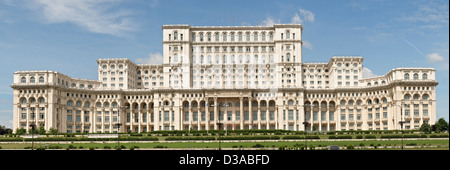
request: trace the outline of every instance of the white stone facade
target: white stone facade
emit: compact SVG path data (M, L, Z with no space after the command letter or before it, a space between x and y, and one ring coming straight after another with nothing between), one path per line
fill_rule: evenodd
M117 123L121 123L120 131L144 132L160 130L178 130L191 128L195 130L219 129L217 123L224 123L224 129L274 129L320 131L353 130L390 130L401 129L399 122L404 121L404 129L418 129L423 122L434 124L436 120L436 91L435 68L397 68L382 76L362 79L362 57L334 56L326 63L302 63L302 26L293 24L281 24L270 27L264 26L194 27L187 25L163 25L163 64L155 65L136 64L128 59L97 59L99 80L88 80L72 78L60 73L51 71L19 71L14 73L14 104L13 129L22 128L29 130L29 124L36 124L48 130L52 128L64 133L118 132Z

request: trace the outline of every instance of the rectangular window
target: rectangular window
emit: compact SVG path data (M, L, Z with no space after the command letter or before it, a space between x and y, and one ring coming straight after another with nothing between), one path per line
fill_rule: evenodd
M288 110L288 120L293 120L293 116L294 118L293 114L293 110Z
M257 114L258 112L257 111L253 111L252 118L253 121L257 121L258 119L258 115Z
M169 115L169 111L164 111L164 121L169 121L170 120Z
M184 121L189 121L189 112L185 112L184 119Z
M265 122L266 118L266 111L261 111L261 116L260 114L261 120L264 120Z
M210 121L214 121L214 112L210 112Z

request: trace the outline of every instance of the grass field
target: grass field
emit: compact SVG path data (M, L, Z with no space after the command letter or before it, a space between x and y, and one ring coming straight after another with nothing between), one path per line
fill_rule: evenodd
M400 140L376 140L354 141L331 141L317 140L313 141L309 140L307 143L309 149L317 147L316 149L321 149L321 147L326 147L330 145L337 145L341 147L346 147L351 145L357 149L376 149L372 146L376 146L379 149L383 150L388 149L400 149L402 141ZM119 144L126 147L127 149L131 147L142 149L155 148L182 148L180 149L194 148L217 149L219 146L219 142L189 142L185 141L177 142L125 142L123 141ZM221 148L227 148L244 149L253 148L257 145L259 149L274 149L278 150L280 147L290 149L299 148L294 146L304 145L304 140L298 140L296 141L225 141L221 142ZM103 149L107 146L112 149L118 146L116 142L71 142L61 143L39 142L34 143L35 148L44 147L57 146L62 149L66 149L70 146L71 149L78 148L87 149L92 148L99 149ZM424 140L419 139L415 140L404 140L404 145L406 149L417 150L423 149L432 150L449 150L449 140ZM16 142L14 143L0 143L0 147L3 149L31 149L31 142Z

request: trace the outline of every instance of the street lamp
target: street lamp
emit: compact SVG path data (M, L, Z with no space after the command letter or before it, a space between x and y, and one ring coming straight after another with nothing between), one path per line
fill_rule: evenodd
M118 127L117 135L118 133L117 137L118 135L117 143L118 141L117 149L120 150L120 139L119 141L120 133L120 127L122 124L120 122L120 109L124 106L119 106L118 113L118 120L117 118L118 122L119 123L114 124Z
M29 125L32 129L31 128L32 140L32 150L34 150L34 136L35 124L34 123Z
M401 128L402 144L401 149L404 150L403 139L404 141L403 137L404 138L403 128L403 124L407 122L403 121L403 107L410 107L409 105L405 104L400 105L392 104L392 105L400 107L401 109L400 114L401 112L401 117L399 122L398 123L400 124Z
M306 127L310 124L306 121L303 122L303 123L305 127L305 150L307 150L307 134Z
M309 123L310 122L306 121L306 117L305 116L305 121L303 122L304 126L305 134L305 150L307 150L307 130L306 129L309 124ZM311 105L308 104L304 105L304 112L306 115L306 107L311 107L309 106Z
M219 141L219 150L221 150L221 140L220 136L221 138L220 134L221 126L223 126L223 123L220 122L220 109L219 112L219 119L218 117L219 122L215 124L219 126L219 139L218 137ZM225 110L227 110L227 108L228 104L223 104L225 105L221 105L226 107Z

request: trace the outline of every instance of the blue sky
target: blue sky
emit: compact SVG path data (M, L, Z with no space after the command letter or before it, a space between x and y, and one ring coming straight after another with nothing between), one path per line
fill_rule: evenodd
M265 1L259 0L219 1L203 0L178 1L170 0L28 0L0 0L0 124L12 128L13 90L9 87L13 82L13 72L21 70L49 70L61 72L72 77L97 80L97 67L96 60L100 58L128 58L137 63L162 63L162 33L161 26L167 24L189 24L193 26L221 26L266 25L292 23L303 24L303 37L304 43L303 62L328 62L332 56L364 56L364 76L377 75L384 75L392 69L402 67L431 67L436 69L436 78L439 83L436 90L437 100L437 118L443 117L449 121L449 3L445 0L369 0L365 1L349 0L322 0L312 1L294 0Z

